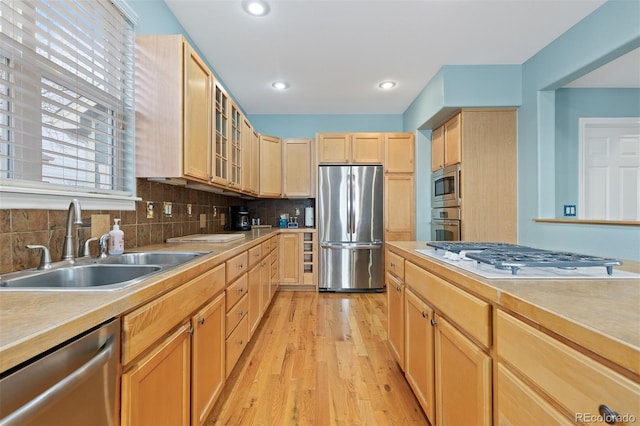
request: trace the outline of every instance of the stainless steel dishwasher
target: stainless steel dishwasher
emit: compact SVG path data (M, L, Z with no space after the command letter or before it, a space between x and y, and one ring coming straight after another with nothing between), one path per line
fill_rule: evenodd
M118 377L119 373L120 319L113 319L74 338L8 371L0 376L0 425L44 425L48 426L59 425L72 426L119 425Z

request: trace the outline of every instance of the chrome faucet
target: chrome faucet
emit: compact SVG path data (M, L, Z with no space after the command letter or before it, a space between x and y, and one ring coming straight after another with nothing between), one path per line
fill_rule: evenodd
M80 203L77 199L73 199L69 206L67 217L66 234L63 245L62 254L62 260L68 260L74 263L75 259L75 254L78 250L74 249L73 242L74 244L73 235L73 224L82 224L81 211ZM75 216L75 221L72 221L72 216Z
M25 246L29 249L42 249L40 263L37 269L51 269L52 265L52 261L51 257L50 252L46 246L42 245L36 245L28 244Z
M99 242L99 247L100 251L99 258L106 258L107 256L107 249L108 249L107 245L107 241L110 237L109 233L105 233L100 237Z

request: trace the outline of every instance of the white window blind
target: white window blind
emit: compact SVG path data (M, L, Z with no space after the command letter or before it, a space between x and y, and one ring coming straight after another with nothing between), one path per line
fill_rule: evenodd
M135 197L133 82L135 35L132 21L109 0L1 0L0 5L0 184L6 187L24 186L30 188L101 194L122 197Z

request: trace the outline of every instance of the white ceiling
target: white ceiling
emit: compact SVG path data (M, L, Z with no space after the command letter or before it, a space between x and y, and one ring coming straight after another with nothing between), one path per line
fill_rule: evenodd
M246 114L402 114L443 65L502 64L521 64L605 2L601 0L275 0L269 0L271 13L263 17L251 17L243 11L240 0L164 0ZM291 88L277 93L270 84L277 79L289 81ZM377 88L379 81L393 79L399 84L393 90L383 91Z

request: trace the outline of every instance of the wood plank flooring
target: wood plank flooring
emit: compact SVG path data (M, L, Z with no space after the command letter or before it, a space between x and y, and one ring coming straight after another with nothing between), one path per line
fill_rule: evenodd
M229 378L222 394L209 416L206 425L368 425L429 425L427 420L403 376L402 372L387 348L386 331L386 293L346 293L278 292L255 334Z

